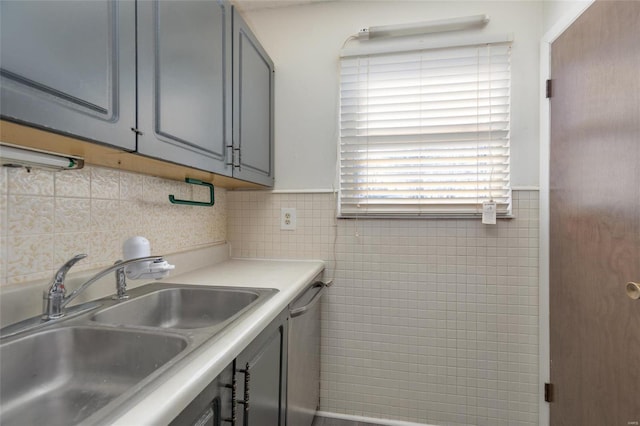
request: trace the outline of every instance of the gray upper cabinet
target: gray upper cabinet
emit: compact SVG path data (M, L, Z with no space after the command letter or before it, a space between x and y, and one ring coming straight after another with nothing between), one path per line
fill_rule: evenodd
M233 19L233 130L234 164L233 177L269 186L274 184L273 166L274 156L273 148L274 136L273 118L274 104L274 66L271 60L238 12L234 8Z
M273 63L243 20L227 0L150 0L132 1L106 0L66 1L0 0L0 116L5 119L137 152L146 156L268 186L273 186L273 106L274 92Z
M230 96L231 78L231 10L227 3L214 0L160 0L162 1L138 1L138 62L139 124L138 153L220 174L231 175L230 159L231 148L227 157L227 141L231 141L231 102L226 98Z
M136 150L136 135L130 128L135 126L136 99L135 94L135 2L110 0L76 1L30 1L2 0L0 5L0 115L5 119L26 123L58 132L98 141L129 150Z

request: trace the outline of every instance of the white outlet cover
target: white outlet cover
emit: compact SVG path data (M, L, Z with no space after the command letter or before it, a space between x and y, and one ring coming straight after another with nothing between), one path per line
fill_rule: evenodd
M296 230L296 208L281 208L280 225L280 230Z

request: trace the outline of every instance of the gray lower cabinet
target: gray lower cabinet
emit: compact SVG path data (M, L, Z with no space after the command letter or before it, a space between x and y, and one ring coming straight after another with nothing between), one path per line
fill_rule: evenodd
M138 82L139 104L138 110L139 124L138 152L144 155L220 174L231 175L231 168L227 159L227 141L231 141L231 8L228 3L215 0L155 0L138 2Z
M136 107L135 83L136 71L135 30L135 2L110 0L74 1L24 1L8 0L0 2L0 115L5 119L29 124L130 150L136 150L136 136L130 127L135 127Z
M274 65L270 58L239 13L234 8L233 17L233 119L234 177L272 187L274 181L273 167L274 163Z
M287 350L288 330L288 311L284 311L235 359L235 371L237 383L237 425L252 426L284 426L286 421Z
M218 426L222 425L241 426L286 426L287 363L288 325L288 308L278 315L243 351L240 355L187 406L170 424L170 426Z

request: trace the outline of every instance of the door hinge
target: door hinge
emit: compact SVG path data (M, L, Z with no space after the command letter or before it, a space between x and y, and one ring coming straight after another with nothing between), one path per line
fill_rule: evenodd
M545 383L544 386L544 398L545 402L553 402L553 385L550 383Z
M551 98L552 96L552 81L551 79L547 79L546 82L546 98Z

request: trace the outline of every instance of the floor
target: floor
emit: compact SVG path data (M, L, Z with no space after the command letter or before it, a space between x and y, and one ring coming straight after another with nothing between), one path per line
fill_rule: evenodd
M312 426L380 426L372 423L359 422L332 418L320 417L315 417L314 421Z

